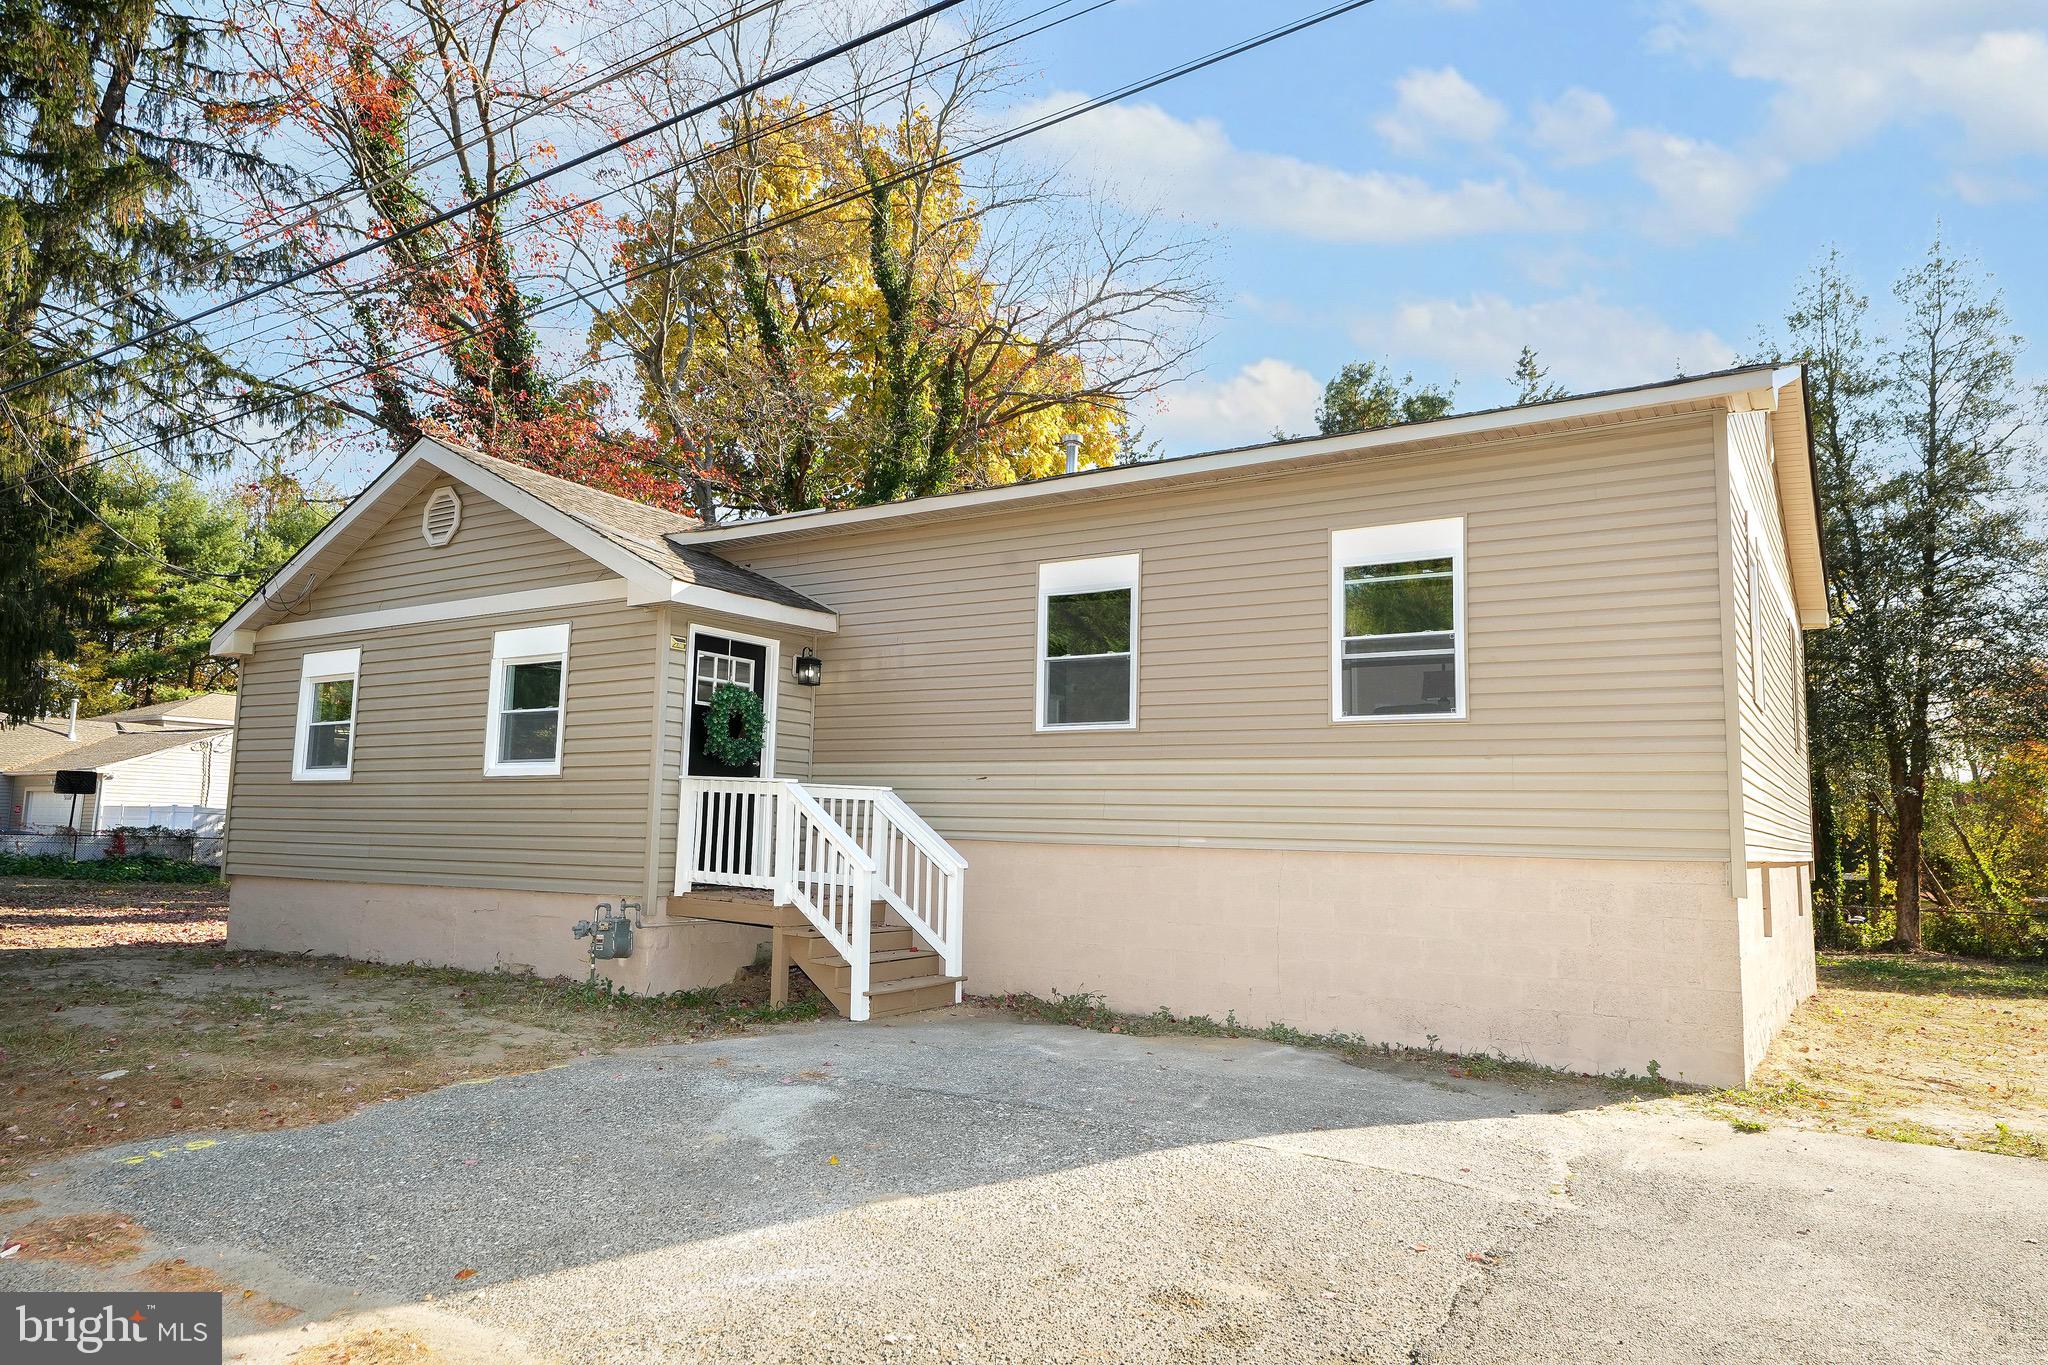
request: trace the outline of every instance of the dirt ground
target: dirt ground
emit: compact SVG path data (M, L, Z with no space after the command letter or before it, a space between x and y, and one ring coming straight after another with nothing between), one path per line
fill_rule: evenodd
M1740 1125L1777 1124L2048 1159L2048 965L2006 963L1923 955L1855 954L1820 958L1820 992L1797 1010L1747 1089L1714 1095L1704 1102Z
M550 1066L580 1054L736 1032L756 1023L816 1017L822 998L800 988L785 1011L766 1008L766 972L747 973L729 987L651 1002L610 996L578 983L229 951L224 947L224 887L117 886L0 880L0 1184L26 1163L86 1147L211 1130L280 1128L327 1121L372 1103L442 1086Z
M732 1033L761 1022L816 1017L823 1001L799 975L791 1009L767 1010L765 972L746 973L730 987L652 1002L609 996L579 983L227 951L224 888L0 879L0 1183L26 1162L97 1145L227 1128L257 1130L324 1122L376 1102L456 1083L547 1067L583 1054ZM1749 1131L1777 1124L2048 1159L2048 966L1865 954L1821 958L1821 992L1797 1011L1749 1087L1681 1100ZM1115 1031L1186 1031L1089 1008L1047 1012L1041 1001L1036 1016ZM1490 1059L1375 1058L1353 1058L1396 1070L1494 1075ZM1499 1076L1540 1090L1579 1079L1519 1066Z

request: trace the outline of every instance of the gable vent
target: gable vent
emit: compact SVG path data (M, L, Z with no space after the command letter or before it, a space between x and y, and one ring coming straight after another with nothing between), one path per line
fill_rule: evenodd
M459 496L453 486L442 486L431 494L424 507L422 521L422 532L425 542L432 547L444 546L454 537L460 525L462 506Z

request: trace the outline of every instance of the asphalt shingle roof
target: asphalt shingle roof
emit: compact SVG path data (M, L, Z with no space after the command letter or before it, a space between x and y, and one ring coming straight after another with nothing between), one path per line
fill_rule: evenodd
M152 729L114 734L44 755L34 760L10 764L4 771L11 776L38 775L64 770L99 770L114 764L194 742L202 742L224 731L197 729ZM81 721L81 739L85 737L85 723Z
M704 550L674 544L667 536L696 528L701 523L686 514L667 511L544 473L529 466L463 449L460 454L579 522L626 551L682 581L803 610L827 612L831 609L772 579Z
M236 716L237 693L216 691L174 701L162 702L95 717L97 721L123 723L143 721L148 722L163 721L169 718L219 722L233 722Z
M79 740L75 742L67 738L69 723L65 718L37 720L0 728L0 773L10 772L54 754L74 750L84 744L111 737L119 733L116 726L101 720L81 719L78 723Z

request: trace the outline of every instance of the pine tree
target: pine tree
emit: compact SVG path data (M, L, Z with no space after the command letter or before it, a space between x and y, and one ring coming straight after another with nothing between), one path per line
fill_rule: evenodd
M1516 406L1556 400L1568 396L1568 392L1563 386L1547 382L1549 370L1539 363L1537 352L1530 346L1524 344L1517 359L1513 373L1509 377L1517 392Z
M216 460L227 438L208 428L264 388L200 336L182 331L52 375L53 367L89 356L112 341L140 338L174 314L176 301L246 280L281 263L285 249L240 256L203 211L206 191L276 181L277 175L208 117L233 77L209 64L208 49L222 32L219 22L159 8L155 0L0 0L0 225L0 388L31 380L0 405L0 718L41 714L57 702L54 662L67 656L94 604L96 457L132 445L186 464ZM273 405L263 414L273 433L296 414Z

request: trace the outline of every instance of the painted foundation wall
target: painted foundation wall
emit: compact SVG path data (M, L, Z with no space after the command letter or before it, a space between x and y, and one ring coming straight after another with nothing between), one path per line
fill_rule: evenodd
M1745 1072L1755 1069L1771 1040L1799 1003L1815 993L1817 986L1809 875L1805 866L1750 866L1748 870L1748 894L1737 905L1736 914L1742 948Z
M414 962L483 971L503 971L584 979L590 970L587 941L573 938L570 926L593 915L596 901L588 895L484 889L387 885L250 876L234 876L230 888L229 943L231 947L346 957L382 963ZM754 960L769 935L758 927L690 920L661 922L636 932L632 957L598 963L599 975L631 993L654 994L723 984Z
M971 992L1095 992L1117 1009L1235 1016L1249 1024L1285 1023L1308 1032L1344 1032L1375 1042L1494 1054L1583 1071L1643 1073L1653 1059L1666 1077L1701 1084L1741 1084L1753 1062L1748 1024L1774 1014L1789 987L1747 1011L1736 914L1725 867L1714 863L1030 844L974 840L959 845L970 861L967 957ZM1773 938L1789 954L1794 935Z

